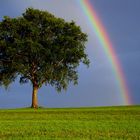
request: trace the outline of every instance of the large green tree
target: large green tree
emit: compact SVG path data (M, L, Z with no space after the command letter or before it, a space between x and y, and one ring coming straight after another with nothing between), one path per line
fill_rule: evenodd
M24 14L20 17L15 18L5 17L0 23L0 84L7 87L11 83L18 77L20 76L20 83L24 83L31 82L33 87L32 98L32 103L31 107L36 108L38 107L37 96L37 91L43 84L47 85L48 84L55 87L59 91L66 89L69 83L72 82L77 85L78 75L77 68L80 63L85 63L83 64L89 65L89 60L85 51L85 43L87 40L87 35L81 31L80 27L76 25L74 21L66 22L64 19L58 18L46 11L42 11L32 8L28 8Z

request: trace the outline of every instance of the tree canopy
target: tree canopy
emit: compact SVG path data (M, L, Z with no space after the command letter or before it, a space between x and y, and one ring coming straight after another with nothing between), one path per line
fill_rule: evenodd
M64 19L55 17L54 15L46 11L42 11L37 9L29 8L25 12L21 17L14 18L6 17L0 22L0 85L7 86L11 84L19 75L20 77L20 83L26 83L30 81L33 86L33 100L37 101L34 96L34 94L37 94L37 90L44 84L48 84L55 87L59 91L66 89L70 82L77 84L78 79L78 75L77 68L81 62L85 64L85 65L89 65L89 60L87 55L85 52L85 44L87 40L87 34L82 32L80 26L77 26L74 21L66 22ZM32 107L37 108L37 103L34 104L32 100Z

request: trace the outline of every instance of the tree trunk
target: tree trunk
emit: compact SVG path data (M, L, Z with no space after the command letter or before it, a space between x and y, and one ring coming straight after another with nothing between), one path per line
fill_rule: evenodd
M34 85L33 86L32 99L32 103L31 108L33 108L37 109L38 107L38 102L37 97L38 87Z

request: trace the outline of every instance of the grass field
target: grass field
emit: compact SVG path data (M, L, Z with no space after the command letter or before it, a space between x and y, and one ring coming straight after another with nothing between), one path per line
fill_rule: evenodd
M10 139L16 140L17 139L22 139L26 140L31 139L58 139L81 140L89 140L87 139L96 140L124 140L140 140L140 106L128 106L126 107L105 107L87 108L83 108L51 109L40 109L36 110L28 108L24 109L0 110L0 140L3 139L7 140Z

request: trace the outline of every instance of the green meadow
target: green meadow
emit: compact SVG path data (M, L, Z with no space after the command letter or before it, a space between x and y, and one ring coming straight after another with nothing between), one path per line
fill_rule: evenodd
M52 109L40 109L36 110L28 108L26 109L18 109L0 110L0 140L11 140L22 139L26 140L31 139L36 140L41 139L45 139L52 140L50 139L83 140L136 140L140 140L140 106L121 106L119 107L104 107L82 108L74 108Z

